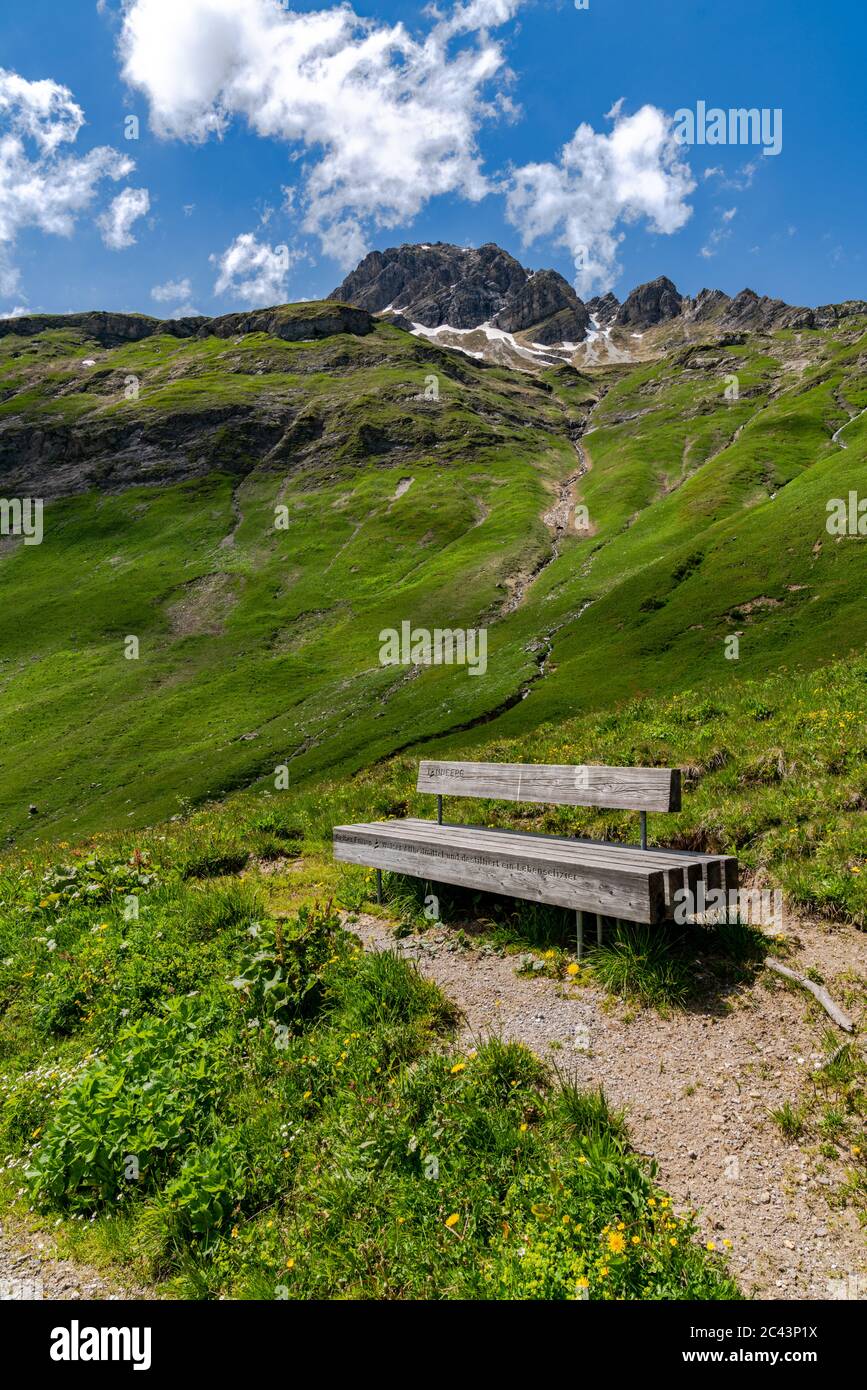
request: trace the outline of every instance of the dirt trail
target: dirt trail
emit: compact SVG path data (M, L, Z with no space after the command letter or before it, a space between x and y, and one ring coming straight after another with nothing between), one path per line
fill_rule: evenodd
M841 1179L842 1170L822 1172L814 1144L786 1142L768 1114L787 1100L798 1103L808 1071L820 1060L820 1041L828 1020L815 1018L805 996L759 982L730 996L727 1005L677 1014L666 1020L646 1009L631 1020L593 987L570 987L543 977L517 977L515 958L499 956L489 948L460 948L453 930L441 927L397 941L381 919L363 914L349 924L369 950L395 949L410 958L457 1003L465 1015L462 1046L492 1033L522 1042L589 1086L601 1083L611 1103L625 1108L635 1148L658 1162L660 1181L680 1208L697 1210L704 1239L732 1241L731 1270L747 1295L764 1298L823 1299L834 1295L830 1280L867 1280L867 1251L863 1232L852 1209L833 1210L826 1198ZM822 973L830 983L841 970L864 972L867 938L856 930L800 924L797 932L802 947L795 965L800 971L821 960Z

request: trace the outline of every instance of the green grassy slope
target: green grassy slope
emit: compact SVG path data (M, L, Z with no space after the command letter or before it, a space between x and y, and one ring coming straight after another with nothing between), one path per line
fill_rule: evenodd
M0 872L0 1202L20 1211L25 1200L69 1251L104 1266L114 1263L172 1297L315 1298L727 1299L739 1296L721 1248L699 1245L697 1223L659 1189L654 1165L632 1150L624 1122L598 1091L583 1092L519 1044L491 1039L470 1052L456 1051L456 1009L410 963L391 953L366 953L329 907L274 914L259 884L230 877L203 883L193 879L182 826L145 849L115 846L96 856L73 850L64 862ZM140 899L140 919L126 921L125 900L131 892Z
M783 334L726 347L689 348L664 361L585 377L563 370L537 380L448 353L383 324L369 334L290 343L263 333L185 340L161 336L107 350L68 328L0 342L0 465L19 495L47 495L43 545L0 541L0 717L4 728L0 813L9 840L152 822L192 802L252 783L272 785L275 765L289 764L291 784L361 770L398 749L447 734L451 747L480 741L476 721L495 718L487 732L516 737L587 708L607 709L636 693L705 685L710 691L787 666L816 666L864 644L864 540L827 536L825 502L857 486L863 473L867 426L859 419L833 444L832 432L867 402L864 325L851 321L833 333ZM382 667L378 633L408 620L421 627L488 627L488 670L482 677L454 667ZM597 400L585 444L592 467L577 486L593 532L553 539L542 517L579 463L570 439ZM723 638L740 632L740 659L726 660ZM740 399L724 399L725 378L738 375ZM423 398L431 373L438 378L439 401ZM129 635L139 639L139 659L124 659Z

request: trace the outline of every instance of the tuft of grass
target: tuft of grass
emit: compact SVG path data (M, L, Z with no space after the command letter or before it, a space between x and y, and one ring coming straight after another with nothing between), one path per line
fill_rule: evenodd
M787 1100L779 1107L770 1112L770 1117L779 1128L782 1134L791 1141L801 1138L805 1131L804 1116L800 1108L794 1106Z
M683 1007L690 990L691 980L689 961L672 945L672 934L665 928L623 923L617 925L601 946L594 946L590 954L590 962L594 976L611 993L638 1000L663 1012Z

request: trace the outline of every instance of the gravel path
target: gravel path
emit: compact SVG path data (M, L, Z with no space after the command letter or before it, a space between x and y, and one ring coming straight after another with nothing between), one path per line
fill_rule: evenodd
M153 1292L140 1289L123 1289L91 1268L56 1256L53 1242L49 1234L31 1232L21 1223L4 1216L0 1224L0 1300L118 1300L153 1298Z
M464 1013L463 1046L491 1033L521 1041L589 1086L602 1083L612 1104L625 1108L634 1145L657 1162L660 1182L680 1208L696 1210L705 1239L732 1241L731 1268L745 1293L762 1298L821 1299L842 1295L832 1279L867 1292L867 1247L856 1216L850 1209L833 1210L826 1197L842 1178L842 1170L818 1172L815 1144L786 1142L767 1113L787 1100L797 1103L808 1071L816 1064L825 1023L816 1021L800 992L754 984L729 997L727 1008L679 1013L665 1020L649 1009L632 1016L594 988L515 974L516 959L482 949L459 947L453 930L439 927L397 941L383 920L364 913L346 922L369 950L394 949L409 957L455 1001ZM842 972L866 973L867 937L851 928L827 929L802 923L798 927L798 970L819 962L829 984Z

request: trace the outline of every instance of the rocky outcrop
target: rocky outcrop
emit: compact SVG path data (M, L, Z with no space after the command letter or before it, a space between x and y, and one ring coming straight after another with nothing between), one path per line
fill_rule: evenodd
M589 312L597 321L604 328L613 322L620 307L620 302L613 293L609 292L604 295L595 297L586 302L586 306Z
M695 299L685 299L683 305L683 316L686 322L704 322L720 318L726 307L731 301L729 295L718 289L711 289L703 288Z
M370 314L353 305L323 301L312 305L286 305L226 315L206 321L197 332L197 337L214 336L223 338L252 333L265 333L289 341L298 341L330 337L342 333L363 336L372 331L375 323Z
M193 337L206 319L196 318L163 321L146 315L117 313L100 311L89 311L64 315L38 314L0 320L0 336L11 334L26 337L53 330L80 329L84 337L108 348L119 346L125 343L139 341L155 334L168 332L177 337Z
M590 325L590 316L586 307L566 280L554 270L544 270L530 276L518 292L511 297L507 304L492 320L493 325L511 333L516 333L531 329L534 341L547 345L562 342L583 341Z
M65 315L40 314L0 320L0 337L10 334L27 337L46 331L76 329L81 331L83 341L94 341L107 349L160 334L179 338L230 337L243 334L264 332L289 341L297 341L328 337L341 333L364 335L373 329L374 321L369 314L351 305L320 301L293 305L285 305L209 318L203 316L163 320L144 315L94 311Z
M555 271L530 272L502 248L490 243L478 248L465 248L445 243L429 245L407 245L370 253L330 296L357 305L373 313L391 312L427 328L450 327L467 331L488 322L509 333L532 331L533 340L546 345L563 341L582 341L590 321L583 304L567 281Z
M644 330L666 320L677 317L682 311L683 300L674 284L666 277L662 276L633 290L617 311L614 321L618 326L628 327L634 330Z
M729 301L725 313L725 325L731 328L770 331L782 327L810 327L811 310L793 308L781 300L758 295L755 291L746 288Z
M820 306L813 311L813 327L818 328L827 328L848 317L867 315L867 303L863 300L848 300L840 303Z
M784 329L828 328L847 317L867 314L867 303L862 300L851 300L835 305L824 305L815 309L801 306L792 306L781 300L757 295L752 289L743 289L727 306L725 316L726 325L733 328L768 332Z

